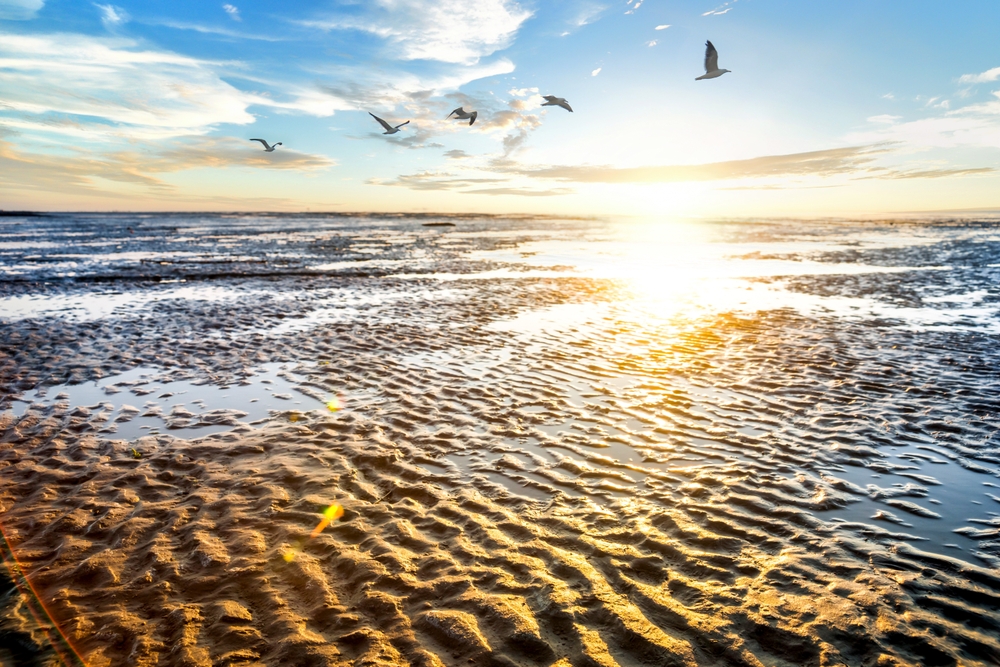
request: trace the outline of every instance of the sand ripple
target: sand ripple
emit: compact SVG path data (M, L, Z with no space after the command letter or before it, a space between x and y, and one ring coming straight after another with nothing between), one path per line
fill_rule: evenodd
M623 281L559 275L548 277L440 281L386 276L219 277L214 284L233 292L222 300L176 299L98 319L31 317L5 323L1 348L0 507L9 543L48 609L90 665L666 665L991 665L1000 663L1000 479L998 340L991 332L806 314L790 307L751 312L703 310L680 318L640 299ZM941 258L922 246L905 252L888 244L846 258L841 249L818 255L822 261L915 264ZM439 269L461 266L462 252L510 246L510 237L483 235L453 251L435 229L424 243ZM859 282L819 274L786 283L793 292L859 297ZM43 645L44 629L10 596L1 626ZM265 418L223 402L220 387L241 388L271 401ZM937 271L903 279L911 295L949 293L951 277ZM986 285L998 242L949 240L975 257ZM297 395L264 392L264 364L277 364ZM102 378L101 395L90 404L73 404L69 384ZM868 298L896 299L889 274L867 278ZM313 539L307 539L331 502L344 506L345 515ZM799 231L772 227L740 232L762 242L794 236ZM527 221L474 223L531 237ZM163 424L142 437L118 437L141 420ZM37 287L72 294L91 286ZM350 305L343 317L309 318ZM145 380L116 373L152 368ZM335 413L322 406L333 396L345 407ZM128 287L148 295L163 284ZM182 406L170 388L189 392Z

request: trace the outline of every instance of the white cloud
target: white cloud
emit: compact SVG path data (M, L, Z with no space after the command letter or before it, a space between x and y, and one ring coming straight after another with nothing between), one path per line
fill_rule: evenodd
M45 0L0 0L0 19L13 20L28 20L33 19L38 11L44 6Z
M94 4L101 11L103 24L107 29L112 30L116 28L129 20L129 15L121 7L117 7L113 5Z
M63 155L24 152L13 144L0 139L0 186L21 189L26 188L61 192L98 191L102 188L95 179L144 186L147 192L168 192L174 187L160 179L158 175L202 168L254 168L290 170L306 173L321 171L338 164L325 156L302 153L287 147L269 154L244 138L192 136L179 138L165 145L148 144L140 147L131 146L126 150L99 152L74 149Z
M596 4L585 4L580 7L579 12L571 21L572 25L576 27L581 27L592 23L599 19L601 15L608 7Z
M936 114L921 119L905 122L895 122L896 117L885 115L868 119L885 126L868 131L853 133L845 139L851 142L877 142L888 141L897 142L911 150L922 150L932 148L1000 148L1000 90L993 93L994 99L984 103L975 104L950 110L935 98L927 102L930 108L942 109Z
M157 25L179 30L188 30L197 32L203 34L216 34L231 37L246 39L275 42L284 41L284 39L273 35L248 33L221 27L179 21L163 20L147 20L142 22L148 25Z
M480 59L508 46L523 22L532 16L532 12L523 9L512 0L477 0L473 2L443 3L438 0L376 0L372 3L357 6L363 8L361 15L347 18L341 17L299 23L324 30L358 30L374 34L385 39L397 49L399 57L405 60L432 60L451 63L474 64Z
M567 182L588 183L656 183L728 180L754 178L771 178L793 176L831 176L861 174L871 171L877 158L890 150L887 145L880 145L847 147L791 154L762 156L749 159L702 164L674 165L658 165L626 168L603 165L556 165L540 166L524 165L511 161L494 163L494 169L499 172Z
M992 82L1000 80L1000 67L996 67L978 74L969 74L963 75L959 78L959 82L969 84Z
M649 47L653 47L657 45L659 41L655 40L651 40L645 43Z
M0 33L0 86L5 91L0 111L0 125L97 139L121 136L139 140L206 133L221 123L244 124L255 122L247 107L256 104L320 115L329 115L334 111L329 99L317 92L292 90L293 101L276 100L243 92L222 80L216 70L218 64L163 51L140 50L134 41L120 38L98 38L73 34L21 35Z
M632 14L643 4L643 0L638 0L632 5L632 0L628 0L628 4L632 7L624 13L627 15Z
M900 119L902 117L888 114L882 114L880 115L872 116L867 119L869 122L891 124Z
M603 67L599 67L597 68L591 72L591 76L596 77L601 72L602 68Z
M724 3L716 9L708 11L703 13L702 16L719 15L723 15L727 13L733 9L732 5L739 1L737 0L731 0Z
M320 88L328 101L336 110L356 110L389 109L401 105L423 117L436 118L441 109L428 110L424 103L428 98L455 90L472 81L483 78L511 73L515 69L513 63L505 58L494 62L459 68L441 66L445 70L438 74L421 76L395 69L337 68L315 72L321 81ZM323 81L330 78L335 80L329 83Z
M223 10L235 21L241 21L242 19L239 13L239 9L235 6L227 3L222 5Z
M669 24L663 24L661 25L657 25L654 29L658 31L670 28L672 26Z

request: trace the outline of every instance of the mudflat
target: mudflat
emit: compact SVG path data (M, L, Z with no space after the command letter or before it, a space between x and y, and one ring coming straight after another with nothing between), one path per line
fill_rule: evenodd
M332 215L60 215L0 218L0 518L8 576L0 581L0 658L93 665L543 665L996 665L1000 657L1000 228L992 220L792 221L657 223L524 217Z

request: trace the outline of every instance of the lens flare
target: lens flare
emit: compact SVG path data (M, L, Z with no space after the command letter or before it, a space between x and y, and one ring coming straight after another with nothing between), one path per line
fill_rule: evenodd
M81 653L56 621L29 579L27 570L17 558L11 540L0 524L0 560L6 568L11 579L18 591L25 606L45 636L50 646L65 666L72 667L88 667Z
M343 516L344 511L342 506L338 504L333 504L326 509L323 514L324 518L310 534L310 539L314 538L322 532L330 523Z
M342 517L344 513L344 508L339 504L335 503L327 507L323 512L323 518L313 531L310 534L307 540L311 540L317 536L331 523ZM285 552L282 556L285 561L291 563L295 558L297 553L301 551L303 545L298 545Z

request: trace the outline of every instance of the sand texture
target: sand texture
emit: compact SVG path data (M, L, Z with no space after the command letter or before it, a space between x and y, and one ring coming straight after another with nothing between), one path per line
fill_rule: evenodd
M591 221L473 218L65 217L2 221L12 240L0 250L0 522L6 535L5 562L29 581L39 600L0 580L0 661L17 644L40 666L82 657L86 665L366 665L577 667L701 665L1000 665L1000 235L987 223L716 224L683 233L671 256L645 255L650 231ZM345 513L310 539L332 503ZM651 279L608 270L622 264L654 272ZM74 648L60 645L38 601Z

